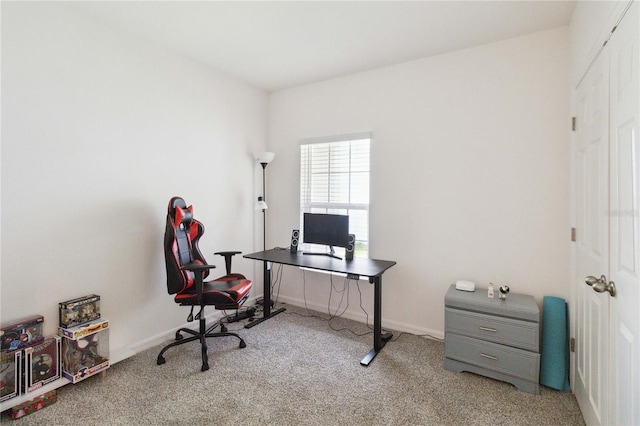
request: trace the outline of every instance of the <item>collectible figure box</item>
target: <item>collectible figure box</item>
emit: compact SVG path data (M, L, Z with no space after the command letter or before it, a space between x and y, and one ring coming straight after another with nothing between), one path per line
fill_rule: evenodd
M61 376L61 338L57 336L46 339L41 343L25 348L25 386L26 392L30 392L60 378Z
M59 326L65 328L71 328L100 318L100 296L93 294L59 303Z
M64 328L60 327L58 330L58 335L65 338L73 339L77 339L109 328L109 321L106 319L99 319L99 320L86 324L70 328Z
M68 379L74 384L108 368L110 364L109 361L109 332L108 328L109 324L108 320L103 319L96 322L79 326L69 329L59 328L59 334L63 337L62 342L63 376Z
M27 415L31 414L36 411L40 410L56 402L57 400L57 394L56 390L52 390L29 401L26 401L18 405L11 408L11 416L13 420L18 419Z
M34 315L3 325L0 330L0 337L1 341L0 348L3 351L13 351L17 349L25 347L43 340L43 329L44 317L40 315Z
M22 350L19 350L11 352L5 352L0 354L0 403L20 395L21 362Z

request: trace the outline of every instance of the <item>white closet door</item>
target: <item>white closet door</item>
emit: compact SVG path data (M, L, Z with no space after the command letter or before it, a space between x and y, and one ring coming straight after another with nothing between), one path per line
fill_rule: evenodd
M609 191L608 187L609 165L609 72L608 49L605 48L594 62L577 90L578 104L576 137L577 191L577 282L573 284L576 292L576 346L574 391L586 422L592 425L606 424L609 413L608 383L609 339L609 298L595 292L585 284L585 276L599 277L603 274L608 274L609 262L609 227L608 214Z
M577 120L576 149L577 178L576 183L578 205L577 250L576 315L576 346L574 390L587 425L640 425L640 304L640 148L639 144L640 98L640 67L639 63L640 45L638 3L634 2L628 10L577 90L579 111ZM589 275L602 280L596 284L592 278L590 287L579 281Z
M640 425L640 246L639 223L640 162L639 129L640 100L639 87L640 72L638 56L640 52L638 26L640 19L637 2L634 2L610 39L610 216L610 279L616 287L616 297L611 297L610 308L610 383L611 413L609 423L619 425Z

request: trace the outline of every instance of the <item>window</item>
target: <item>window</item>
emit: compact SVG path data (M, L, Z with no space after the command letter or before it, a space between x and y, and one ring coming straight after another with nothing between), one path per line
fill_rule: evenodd
M369 248L369 201L370 151L371 133L358 134L302 140L301 145L301 187L300 222L302 226L303 213L324 213L349 215L349 231L356 236L355 255L367 257Z

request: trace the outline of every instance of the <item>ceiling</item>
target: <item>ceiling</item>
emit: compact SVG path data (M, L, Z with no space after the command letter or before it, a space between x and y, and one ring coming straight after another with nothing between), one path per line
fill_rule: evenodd
M310 1L117 1L78 2L73 5L103 21L176 50L191 58L270 92L501 40L568 25L575 5L574 1Z

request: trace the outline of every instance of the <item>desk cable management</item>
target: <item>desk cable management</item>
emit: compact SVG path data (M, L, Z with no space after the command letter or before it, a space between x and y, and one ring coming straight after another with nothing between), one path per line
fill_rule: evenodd
M350 279L347 275L343 281L344 285L341 289L335 287L333 278L335 274L330 274L330 278L331 284L329 298L327 305L327 310L328 318L322 316L314 313L307 307L306 288L306 274L304 269L302 269L303 277L303 290L304 306L307 314L298 313L298 312L285 311L286 314L315 318L327 322L330 328L334 331L347 331L358 337L369 335L373 333L373 328L369 323L369 315L362 303L362 295L359 280ZM337 328L332 325L331 321L336 318L341 318L347 310L350 287L349 285L351 281L355 281L359 296L359 303L360 309L365 313L365 324L370 331L363 333L359 333L347 327ZM272 298L273 306L277 306L283 274L283 264L278 264L275 268L275 276L270 281L271 295L275 294L275 298ZM418 334L402 331L395 336L389 341L396 342L403 334L429 338L438 341L443 342L444 340L430 334ZM334 290L342 295L334 313L331 312L331 301ZM264 309L264 306L256 305L256 314ZM339 312L346 295L347 303L339 314ZM277 292L273 292L277 288Z
M354 335L359 337L368 335L373 333L373 329L369 322L369 315L362 305L362 293L360 289L359 282L350 278L345 277L344 281L344 285L343 289L337 288L333 280L333 274L330 274L330 278L331 282L329 300L328 299L327 310L328 318L322 316L314 313L307 307L306 288L306 274L303 268L303 290L305 309L308 314L303 314L295 312L287 312L289 314L315 318L326 322L333 331L348 331ZM347 327L337 328L332 325L331 321L336 318L341 318L348 307L349 284L351 281L355 281L358 290L360 303L358 304L366 317L366 326L371 330L364 333L359 333ZM334 313L331 312L331 303L332 295L334 291L342 293L339 304L335 309ZM345 305L341 312L339 312L345 299L346 294L347 305Z

